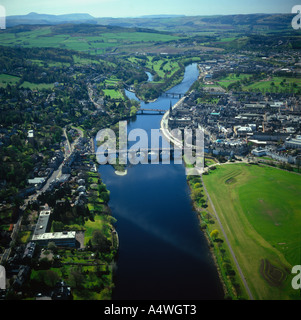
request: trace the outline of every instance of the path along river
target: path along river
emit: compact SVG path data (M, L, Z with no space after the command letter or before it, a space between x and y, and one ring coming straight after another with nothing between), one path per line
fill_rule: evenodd
M205 237L200 229L198 220L191 203L186 178L184 165L172 164L140 164L129 167L125 176L118 176L110 165L99 165L99 171L101 176L111 193L110 206L113 215L117 220L116 227L119 237L120 244L115 277L115 288L113 292L113 300L214 300L223 299L223 290L212 258ZM160 121L163 115L138 115L136 119L128 123L128 132L137 128L144 129L150 136L150 130L160 128ZM180 93L184 94L197 79L199 74L196 63L186 67L183 82L166 92ZM164 94L157 101L147 104L141 101L141 108L169 110L170 103L175 104L178 100ZM127 96L131 99L137 99L134 93L126 91Z

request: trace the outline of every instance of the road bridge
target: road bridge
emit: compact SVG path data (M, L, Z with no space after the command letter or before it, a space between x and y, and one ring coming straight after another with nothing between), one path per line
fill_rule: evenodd
M161 95L164 97L168 97L177 98L181 99L185 94L181 93L171 92L166 92Z
M137 112L137 114L145 114L143 115L148 114L163 114L168 110L160 109L152 109L140 108Z

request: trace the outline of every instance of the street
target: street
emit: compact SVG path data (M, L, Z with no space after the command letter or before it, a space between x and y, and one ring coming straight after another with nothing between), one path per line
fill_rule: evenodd
M62 168L65 162L74 150L74 146L77 144L78 140L84 136L84 132L82 130L72 127L74 129L78 131L79 135L73 142L74 143L70 144L67 137L66 129L64 127L64 135L66 138L65 151L64 160L60 165L57 170L56 169L48 179L45 184L40 190L35 190L37 191L26 199L24 199L24 204L19 208L24 212L29 202L37 200L38 196L43 193L49 188L50 184L62 175ZM15 241L18 235L22 220L22 212L17 222L14 226L11 236L12 242ZM11 252L11 248L7 248L3 253L0 260L0 264L4 264L8 259Z

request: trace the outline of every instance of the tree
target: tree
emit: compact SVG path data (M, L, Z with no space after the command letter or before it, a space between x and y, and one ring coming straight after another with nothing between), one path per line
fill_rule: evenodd
M51 287L54 287L57 282L58 282L60 278L57 272L56 272L52 270L47 270L44 278L45 283Z
M60 232L64 230L64 224L60 221L53 221L52 223L52 227L54 232Z
M220 232L216 229L215 229L210 233L210 237L214 239L214 240L218 237L219 233Z
M94 230L92 236L92 243L93 247L94 247L100 251L106 253L110 252L111 243L102 232L103 231L98 230Z
M110 199L110 195L108 191L104 192L103 191L100 195L100 198L105 202L103 203L108 203Z
M55 242L49 242L47 248L48 246L49 251L50 250L55 254L57 254L58 250L56 245Z
M78 289L83 288L84 283L85 279L83 275L79 269L78 271L75 267L70 273L69 280L70 283L73 288L77 288Z

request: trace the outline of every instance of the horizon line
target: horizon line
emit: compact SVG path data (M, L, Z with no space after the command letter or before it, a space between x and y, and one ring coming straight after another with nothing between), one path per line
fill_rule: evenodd
M40 13L32 11L31 12L24 14L19 14L7 15L7 17L5 18L20 16L26 16L31 14L44 15L56 16L73 15L81 14L84 15L84 14L89 15L93 18L96 19L106 18L117 19L134 19L150 17L152 16L160 18L160 16L164 17L168 16L173 17L193 17L214 16L222 16L243 15L257 15L261 14L268 15L281 15L294 14L290 12L282 13L277 12L271 13L262 12L246 13L238 13L218 14L220 13L212 14L197 14L193 15L179 14L148 14L136 16L102 16L96 17L87 12L80 12L62 13L58 14L46 13Z

